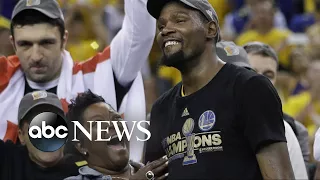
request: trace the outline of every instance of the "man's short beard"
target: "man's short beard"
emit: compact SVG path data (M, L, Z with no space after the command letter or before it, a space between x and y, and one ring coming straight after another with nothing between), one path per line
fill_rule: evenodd
M168 56L164 54L162 56L160 61L160 65L164 65L165 66L177 68L181 66L185 62L187 58L185 54L182 50L179 50L179 51L175 53Z
M197 57L201 55L204 51L204 49L200 48L196 49L190 54L186 54L183 50L180 50L177 52L168 56L167 56L163 53L162 57L161 58L160 65L169 67L173 67L177 69L181 72L183 72L191 67L194 67L194 65L197 65L198 61L197 63L198 58Z

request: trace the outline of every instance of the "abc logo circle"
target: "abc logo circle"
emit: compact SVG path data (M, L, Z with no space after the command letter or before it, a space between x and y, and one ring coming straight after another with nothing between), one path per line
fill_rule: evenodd
M35 147L39 150L45 152L53 152L61 148L66 142L68 138L68 130L66 121L59 115L56 114L51 112L43 112L34 117L30 123L28 133L30 141L33 145Z

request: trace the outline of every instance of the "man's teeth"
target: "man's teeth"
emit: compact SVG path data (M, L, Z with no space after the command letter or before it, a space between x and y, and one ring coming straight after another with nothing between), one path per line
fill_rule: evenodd
M176 45L180 43L176 41L169 41L165 43L165 47L172 45Z

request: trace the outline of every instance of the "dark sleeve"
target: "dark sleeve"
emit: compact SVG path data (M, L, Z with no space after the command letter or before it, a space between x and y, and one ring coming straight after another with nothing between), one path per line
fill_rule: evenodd
M281 101L274 87L270 81L266 77L258 75L260 76L255 76L246 81L243 88L241 102L240 106L243 122L244 133L245 137L247 137L253 151L257 153L262 147L273 143L280 142L286 142L285 132L282 109Z
M150 122L149 130L151 134L151 138L146 142L146 147L145 152L144 163L151 162L158 159L163 156L165 155L165 153L162 147L161 142L161 137L160 133L161 129L161 116L159 108L157 108L157 105L154 105L151 111Z
M128 87L126 87L122 86L118 81L114 73L114 77L115 89L116 93L117 109L119 109L120 108L122 101L124 97L128 92L130 89L133 82L132 81Z

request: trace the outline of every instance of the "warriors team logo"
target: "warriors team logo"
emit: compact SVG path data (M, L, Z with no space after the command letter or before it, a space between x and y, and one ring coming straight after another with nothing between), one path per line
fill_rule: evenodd
M47 97L47 93L44 91L36 91L32 93L33 99L34 100L43 99L41 98L46 98Z
M234 56L239 54L240 52L238 48L239 47L233 46L226 46L224 49L227 54L227 56Z
M205 111L200 117L198 123L200 130L204 131L208 131L211 130L214 125L216 121L216 117L213 111L209 110L207 111Z
M192 132L194 128L194 120L190 118L186 120L183 126L182 131L185 137L186 137L187 149L187 156L185 156L183 161L183 165L188 165L192 164L197 163L197 161L196 157L194 153L194 148L195 136Z
M42 0L27 0L26 5L27 6L31 6L40 5L41 1Z

